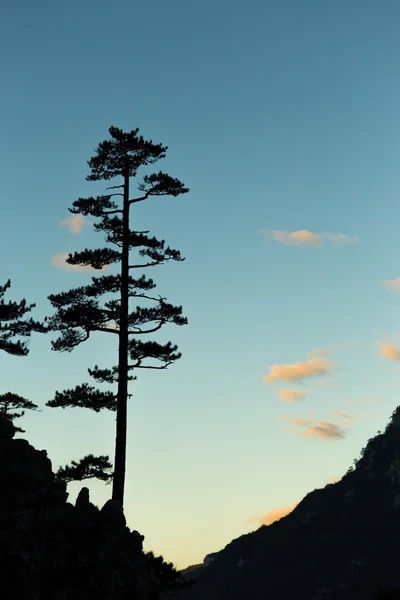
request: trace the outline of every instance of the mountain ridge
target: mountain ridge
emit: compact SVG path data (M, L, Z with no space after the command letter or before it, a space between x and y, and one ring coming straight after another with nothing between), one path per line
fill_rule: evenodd
M385 431L371 438L355 463L339 481L309 492L290 513L277 521L233 540L222 550L215 555L215 560L205 568L196 571L196 583L178 596L180 600L227 600L277 598L281 600L315 600L332 598L345 600L373 600L381 589L400 588L400 549L397 542L400 538L400 406L393 413Z

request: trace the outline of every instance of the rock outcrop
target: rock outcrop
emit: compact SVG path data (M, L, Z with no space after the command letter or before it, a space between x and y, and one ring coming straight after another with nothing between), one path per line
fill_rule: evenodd
M66 484L56 479L50 461L45 450L36 450L25 439L13 439L15 429L10 421L0 417L0 597L24 600L148 600L157 598L157 583L155 574L142 550L143 536L127 527L122 508L116 500L108 500L100 511L89 501L89 490L83 486L74 505L67 502Z

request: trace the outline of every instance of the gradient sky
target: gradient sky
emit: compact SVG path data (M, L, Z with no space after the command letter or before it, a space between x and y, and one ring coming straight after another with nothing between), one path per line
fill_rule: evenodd
M149 273L171 303L182 304L190 325L166 329L157 339L177 342L184 357L167 371L138 373L129 407L125 514L129 526L146 535L146 546L181 568L197 562L301 500L307 492L343 475L371 436L384 427L398 403L400 354L400 272L399 200L400 184L400 5L398 0L254 0L154 1L103 0L59 2L21 0L4 6L0 23L1 90L0 103L2 185L1 280L13 280L9 298L37 302L36 318L53 313L47 295L90 282L91 272L66 270L51 263L62 252L103 246L103 238L86 226L77 234L61 224L75 198L103 193L105 185L86 183L87 161L112 124L129 130L138 126L144 137L170 146L167 159L156 165L191 187L190 195L141 203L132 212L134 228L149 229L187 257L185 263L166 265ZM68 355L51 352L49 336L33 336L29 358L2 357L2 390L23 394L44 409L19 421L32 445L47 450L55 469L89 453L114 455L115 415L75 409L50 409L43 405L58 391L90 380L86 368L115 364L116 341L101 333ZM68 486L72 502L82 485L89 485L92 502L101 506L110 496L112 488L94 480Z

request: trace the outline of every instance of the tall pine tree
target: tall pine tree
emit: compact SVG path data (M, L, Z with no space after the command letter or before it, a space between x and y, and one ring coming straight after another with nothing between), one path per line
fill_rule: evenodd
M36 304L30 304L24 299L19 302L11 301L5 301L5 295L7 291L12 285L9 279L4 285L0 286L0 349L11 355L18 356L26 356L29 352L29 343L32 332L39 332L43 333L47 331L46 325L35 320L31 317L27 317ZM0 416L5 417L12 421L17 418L21 417L25 414L24 410L20 413L16 412L9 412L13 409L24 409L37 410L37 405L30 401L14 393L7 392L0 394ZM24 430L14 425L17 431L24 433Z
M92 277L92 283L66 292L48 296L56 312L49 320L51 329L61 334L51 345L55 351L70 351L89 338L92 333L99 331L118 338L118 360L116 365L109 368L90 367L87 372L99 383L117 384L117 393L102 391L85 384L55 394L55 398L46 404L52 407L85 407L97 412L103 409L116 410L116 434L112 497L120 501L123 507L125 478L128 382L137 377L132 374L137 369L164 369L181 357L177 347L170 342L162 344L152 340L144 342L140 336L157 332L164 324L171 323L181 326L188 322L182 315L182 307L167 303L165 298L153 295L154 281L143 275L136 278L131 275L139 269L149 268L171 261L183 261L180 252L165 245L165 241L148 236L149 231L131 230L130 213L131 206L155 196L177 196L190 191L180 181L161 171L143 176L137 186L141 196L130 198L130 178L136 178L140 168L153 164L166 156L167 147L144 140L137 129L127 132L113 126L109 130L111 138L100 143L88 163L90 170L87 181L110 180L118 176L122 182L107 188L112 193L95 197L80 198L73 203L70 213L99 218L93 229L105 233L105 239L113 248L88 249L68 255L67 264L89 267L99 270L114 264L118 264L118 274ZM131 309L129 302L135 298L148 303ZM131 259L131 250L137 250L139 262ZM101 299L106 294L113 294L112 299Z

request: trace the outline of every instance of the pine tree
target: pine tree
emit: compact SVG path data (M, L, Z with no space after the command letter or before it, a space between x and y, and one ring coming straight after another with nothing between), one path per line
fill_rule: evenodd
M14 422L14 419L23 417L26 411L24 410L20 413L16 412L10 412L10 409L24 409L34 410L38 410L38 406L32 402L14 393L8 392L0 395L0 416L8 419ZM15 430L21 433L25 433L25 430L19 427L14 424Z
M43 333L47 331L46 325L26 316L35 306L35 304L30 304L24 299L19 302L11 301L5 301L4 297L7 291L11 286L10 279L2 286L0 286L0 349L11 355L18 356L27 356L29 352L29 343L32 332L39 332ZM0 395L0 416L7 418L12 421L17 418L21 417L25 414L24 410L20 413L16 412L9 412L13 409L21 409L37 410L38 406L32 402L14 393L8 392ZM24 430L14 425L16 431L24 433Z
M67 264L89 266L99 271L113 264L118 264L118 274L91 278L93 283L48 297L56 312L50 319L50 327L61 334L51 345L55 351L71 351L90 337L92 333L99 331L118 338L118 362L110 368L89 367L88 372L98 383L117 384L117 393L101 391L87 383L55 394L55 398L46 404L52 407L78 406L97 411L104 409L116 411L116 439L112 497L123 504L125 476L128 382L136 378L132 372L138 369L164 369L181 357L177 347L170 342L165 344L140 339L142 335L155 333L168 323L181 326L188 322L182 315L182 307L170 304L161 296L154 296L151 291L156 287L155 282L144 275L134 278L131 274L138 269L151 268L169 261L183 261L180 252L165 245L165 241L148 236L149 231L135 231L130 228L130 210L132 205L155 196L177 196L189 191L180 181L161 171L143 176L137 186L141 195L135 198L130 198L130 180L137 177L138 169L155 163L166 156L167 147L144 140L137 129L127 132L112 126L109 130L111 139L101 142L88 163L90 170L87 181L111 180L116 177L122 178L122 182L106 189L113 191L109 194L75 200L70 213L99 218L93 229L105 233L105 241L114 246L91 250L87 249L68 255ZM131 310L130 303L134 298L146 303ZM140 262L131 262L131 250L137 250ZM105 294L114 294L112 299L100 301Z
M111 482L113 476L112 467L108 456L102 456L96 457L90 453L78 462L72 460L71 464L64 467L60 467L56 473L56 477L67 483L74 481L80 481L91 478L96 478L106 482L107 484Z

